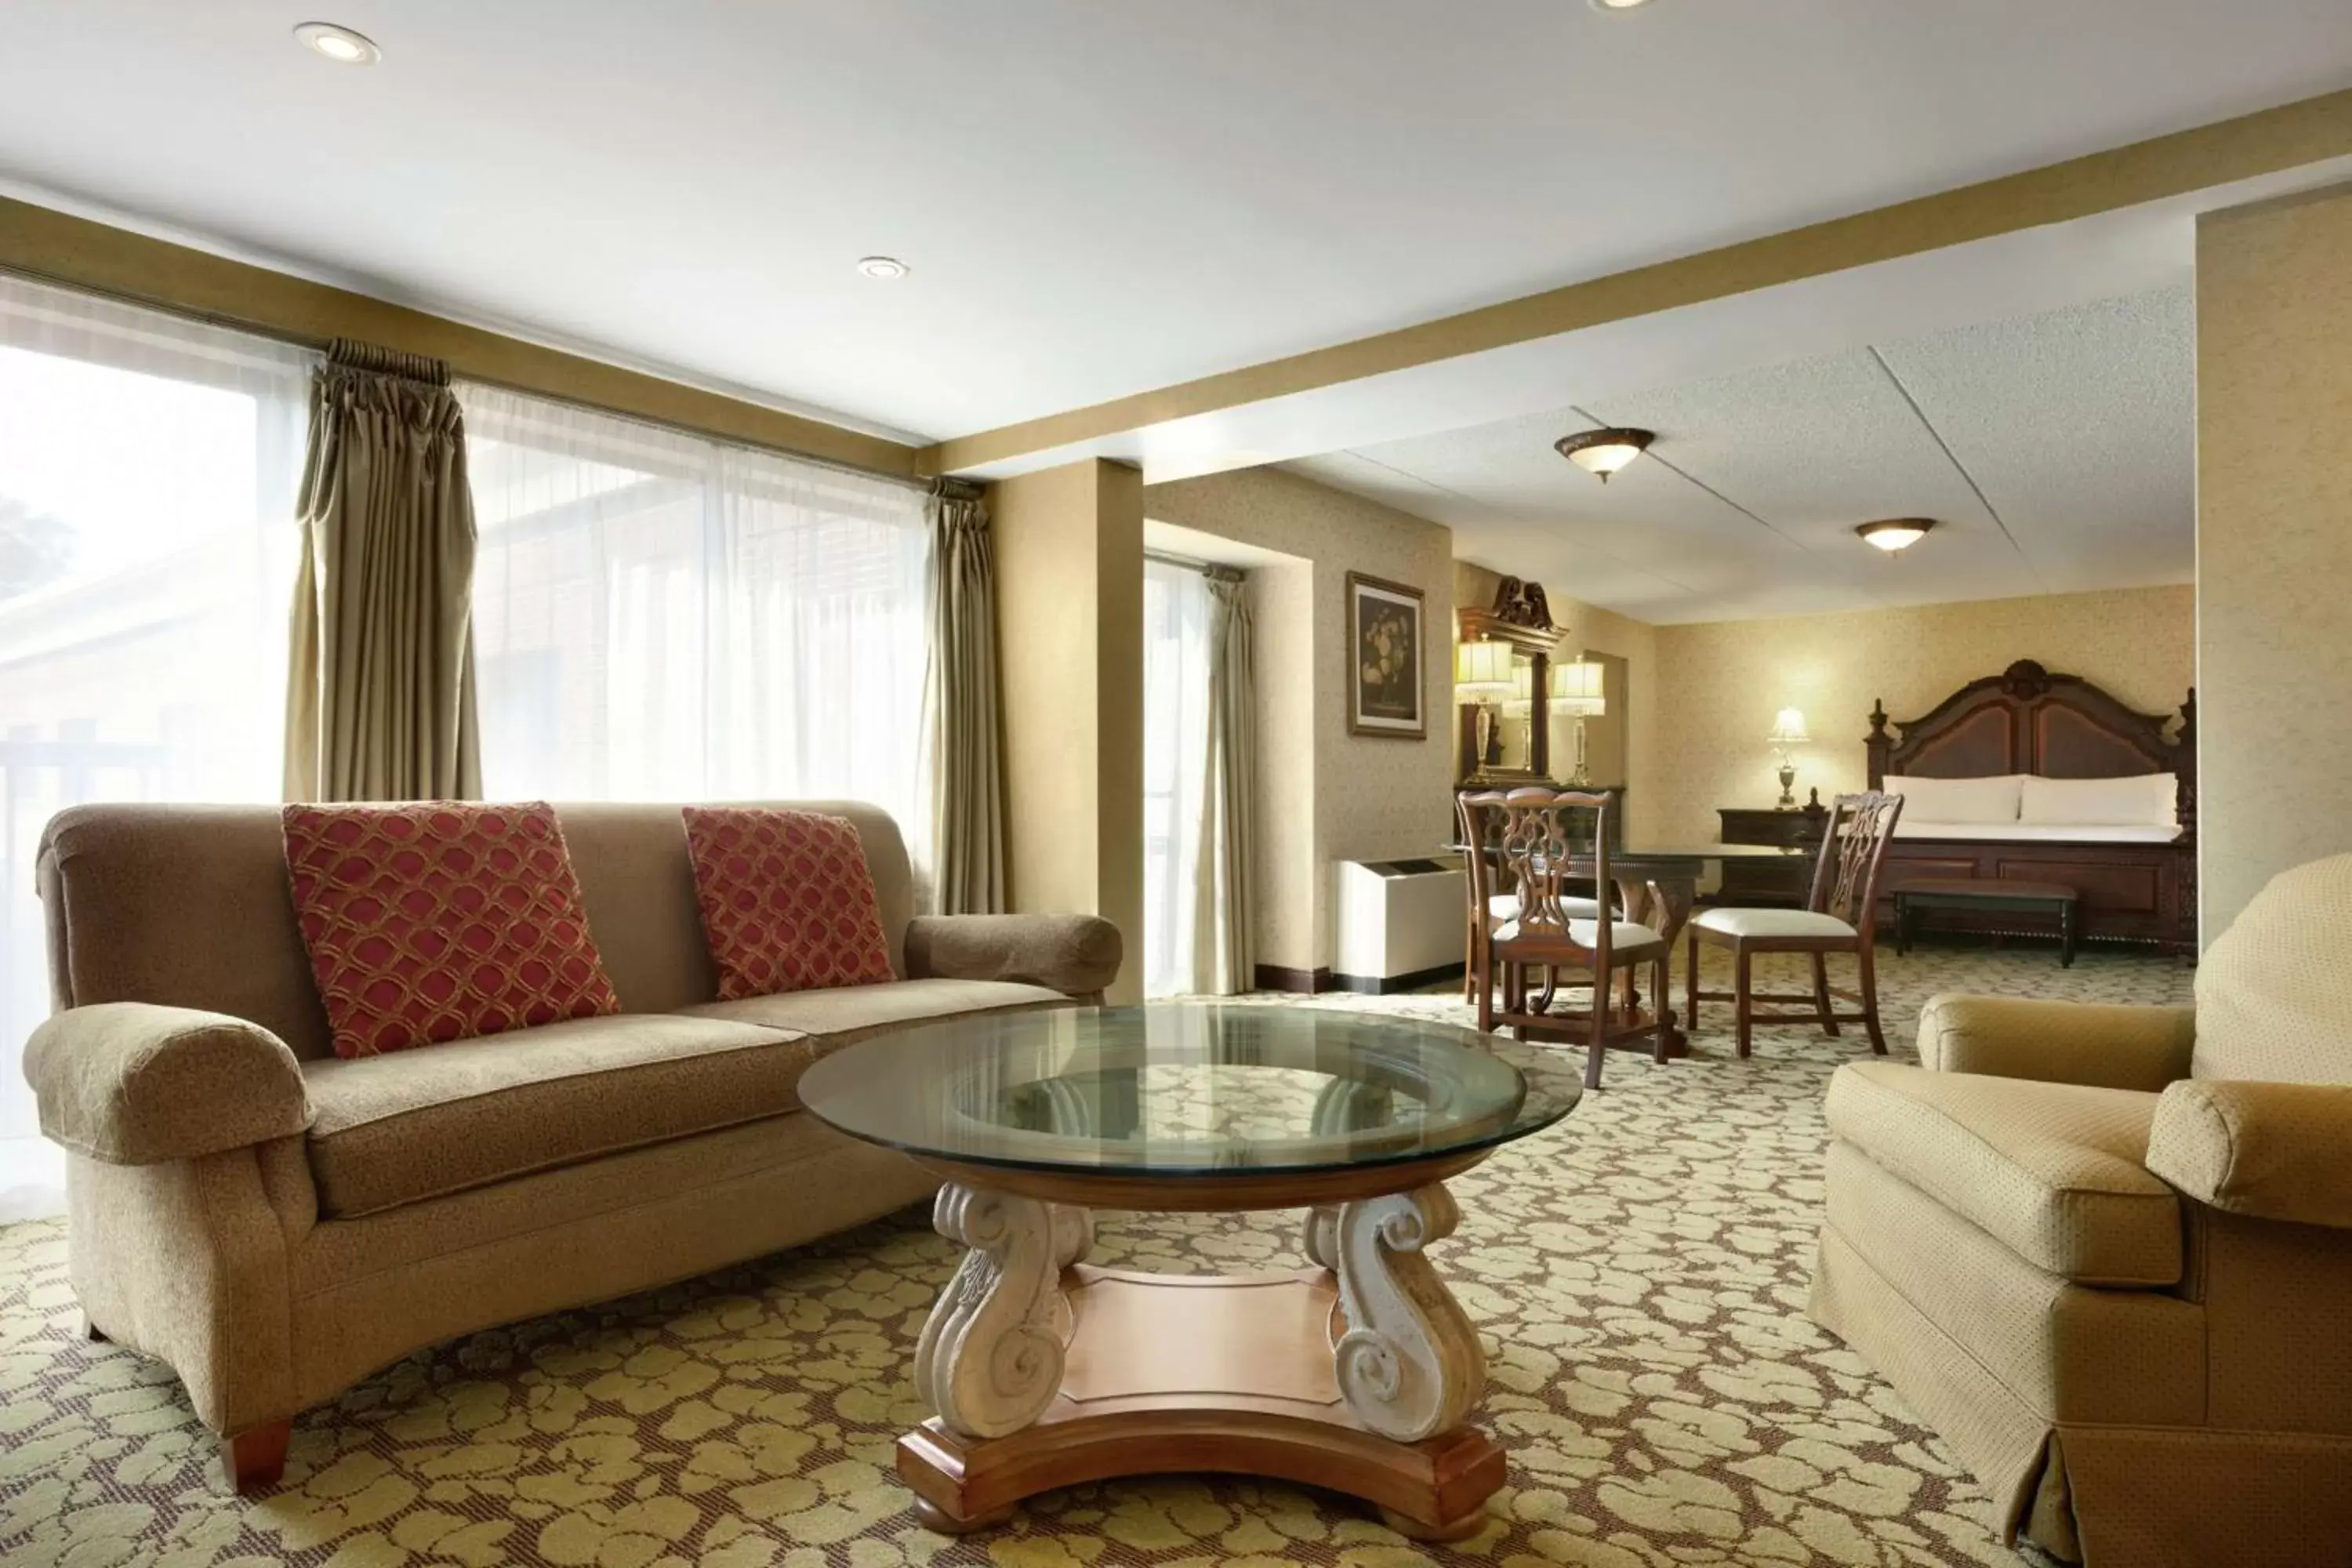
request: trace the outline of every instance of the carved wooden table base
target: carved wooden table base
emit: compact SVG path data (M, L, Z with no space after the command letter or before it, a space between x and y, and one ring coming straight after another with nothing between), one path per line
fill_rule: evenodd
M954 1180L940 1191L934 1215L940 1233L971 1248L935 1307L917 1350L916 1384L934 1416L898 1441L898 1467L930 1529L960 1533L1000 1522L1022 1499L1057 1488L1133 1474L1236 1471L1361 1496L1402 1533L1448 1540L1475 1532L1506 1473L1502 1449L1465 1421L1484 1389L1486 1365L1475 1332L1422 1250L1454 1231L1459 1210L1441 1182L1311 1209L1303 1241L1315 1269L1252 1277L1173 1277L1101 1268L1083 1262L1093 1238L1088 1210Z

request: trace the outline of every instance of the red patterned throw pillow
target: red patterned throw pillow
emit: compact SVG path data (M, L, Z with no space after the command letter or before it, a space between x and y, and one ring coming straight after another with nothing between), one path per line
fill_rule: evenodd
M543 802L496 805L434 802L394 805L289 805L281 812L295 909L339 1057L356 1058L621 1010L586 923L583 897L553 809Z
M872 877L856 827L845 818L805 812L753 807L684 807L683 814L707 940L719 973L721 1001L786 992L883 983L895 979Z

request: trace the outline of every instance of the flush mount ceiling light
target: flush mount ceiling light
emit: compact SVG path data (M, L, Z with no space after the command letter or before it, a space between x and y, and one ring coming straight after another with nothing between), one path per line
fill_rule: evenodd
M1904 550L1915 543L1933 529L1935 521L1925 518L1903 518L1879 521L1860 525L1854 531L1858 536L1876 548L1891 554Z
M905 278L911 269L908 264L895 258L878 255L863 258L856 264L858 271L869 278L887 280Z
M356 31L335 24L313 21L300 24L293 29L294 35L303 45L323 58L335 63L358 66L373 65L381 58L381 50L374 42Z
M1593 9L1606 13L1630 10L1648 4L1650 0L1590 0Z
M1582 432L1566 437L1554 444L1562 457L1604 481L1639 456L1655 438L1653 432L1635 428L1610 427Z

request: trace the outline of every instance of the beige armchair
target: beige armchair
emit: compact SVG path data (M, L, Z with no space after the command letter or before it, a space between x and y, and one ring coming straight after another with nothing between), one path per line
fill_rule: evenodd
M1811 1314L1870 1361L1938 1431L1999 1501L2005 1532L2063 1560L2095 1564L2352 1563L2352 855L2279 876L2212 947L2199 973L2193 1010L1938 995L1922 1012L1916 1065L1864 1061L1840 1068L1829 1089L1827 1204Z

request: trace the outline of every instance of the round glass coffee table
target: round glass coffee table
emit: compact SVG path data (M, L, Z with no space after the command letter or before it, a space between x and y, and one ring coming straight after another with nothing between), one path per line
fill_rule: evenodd
M1444 1182L1569 1113L1580 1093L1572 1066L1465 1030L1340 1010L1171 1004L1119 1009L1057 1009L946 1020L847 1047L811 1067L798 1087L805 1109L844 1133L905 1152L940 1177L936 1228L970 1250L937 1302L915 1352L915 1384L932 1416L898 1440L898 1466L930 1528L958 1533L1000 1522L1021 1499L1059 1487L1144 1473L1226 1471L1273 1477L1365 1498L1399 1531L1426 1540L1470 1534L1506 1473L1502 1449L1468 1420L1484 1391L1485 1362L1475 1331L1424 1255L1459 1219ZM1095 1209L1232 1212L1304 1208L1304 1270L1250 1276L1160 1276L1087 1265Z

